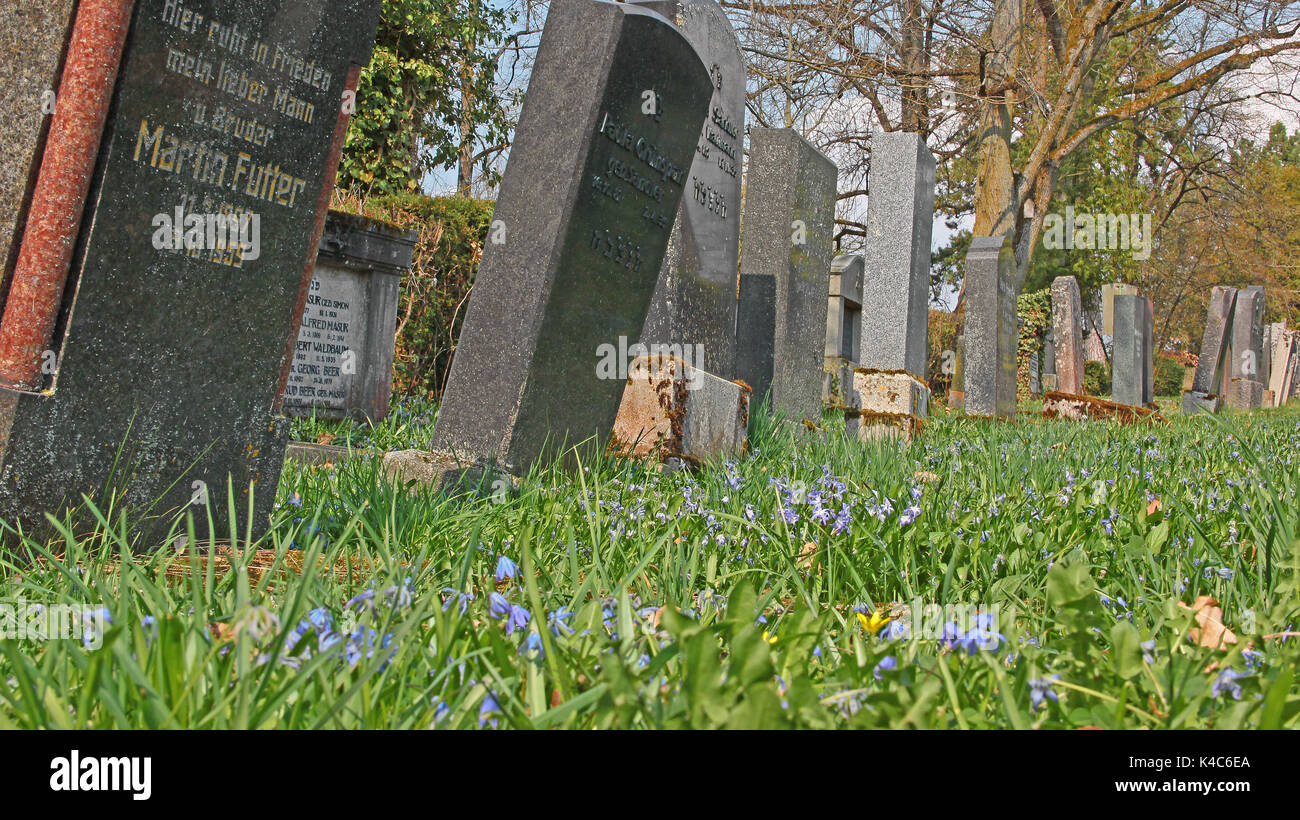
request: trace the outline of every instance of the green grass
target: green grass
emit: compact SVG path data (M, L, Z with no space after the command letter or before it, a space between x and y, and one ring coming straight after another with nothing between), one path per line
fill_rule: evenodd
M166 552L119 563L123 524L107 513L98 531L45 546L32 543L0 567L0 599L103 607L112 621L98 650L74 641L0 640L0 727L156 728L775 727L1078 728L1295 727L1300 711L1295 671L1300 641L1280 634L1300 630L1297 558L1300 413L1286 409L1222 419L1178 417L1154 427L1055 422L989 423L943 414L932 419L915 445L849 442L838 430L805 436L760 416L748 458L707 465L697 473L662 473L649 464L609 461L569 473L547 468L525 477L520 492L449 497L385 485L373 458L331 467L286 466L273 528L258 544L243 544L229 573ZM427 442L432 414L422 407L377 427L355 428L352 440L392 448ZM1215 598L1238 642L1220 649L1195 645L1190 604L1201 595ZM299 422L296 437L341 436L345 423ZM253 546L272 552L274 571L248 572ZM877 633L867 614L912 611ZM518 566L512 578L494 579L502 555Z

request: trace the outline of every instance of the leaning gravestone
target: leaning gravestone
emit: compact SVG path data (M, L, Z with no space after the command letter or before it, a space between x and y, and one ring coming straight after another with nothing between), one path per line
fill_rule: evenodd
M736 287L739 241L742 154L745 125L746 70L739 44L725 13L714 0L642 0L635 4L653 10L675 24L709 69L713 96L703 120L681 203L676 214L672 232L641 337L643 345L699 345L705 357L692 365L724 379L733 378Z
M1153 401L1153 386L1151 382L1151 362L1153 354L1151 347L1151 302L1144 296L1118 293L1114 298L1113 366L1112 373L1112 401L1117 404L1144 407Z
M390 476L445 484L490 462L515 475L578 444L598 453L610 437L628 374L628 362L604 362L641 333L694 155L713 85L695 49L671 22L643 6L589 0L558 0L552 2L433 436L433 452L402 451L384 458Z
M971 415L1015 418L1017 397L1017 358L1018 336L1016 310L1016 266L1012 242L1009 236L973 237L966 259L966 308L963 361L964 411Z
M1238 294L1236 289L1228 287L1213 287L1210 297L1205 330L1197 366L1193 378L1192 389L1183 393L1182 412L1190 414L1205 410L1212 413L1217 412L1222 404L1221 385L1227 370L1233 316Z
M740 305L737 332L737 376L753 388L753 401L758 404L769 393L772 408L793 421L820 420L829 272L833 254L832 242L838 170L834 164L791 129L755 128L751 129L741 265ZM763 283L746 284L750 276L771 279L770 288ZM764 368L767 346L771 348L770 366ZM764 303L773 306L770 313L761 310ZM771 302L765 301L767 292L774 294Z
M402 273L411 266L416 235L355 215L331 211L326 222L284 397L285 412L290 415L381 421L387 416L390 402L399 286Z
M78 260L61 295L33 300L22 260L48 242L72 242L73 237L25 235L0 329L0 356L19 365L36 344L38 318L61 307L63 318L47 352L52 379L0 391L0 517L29 525L80 503L81 493L114 494L148 520L140 527L157 534L188 508L201 521L206 500L224 510L227 482L234 486L236 509L252 508L253 520L244 524L257 536L265 527L277 487L287 432L279 407L357 80L369 56L379 12L378 0L140 0L134 7L81 236ZM67 169L45 165L41 169L33 198ZM64 80L57 105L68 106L79 90ZM47 215L32 213L28 227Z
M1083 395L1084 363L1081 298L1077 280L1072 276L1062 276L1054 279L1051 288L1052 312L1052 334L1054 343L1056 384L1055 391L1073 395Z
M1231 351L1228 358L1228 378L1225 399L1230 407L1240 410L1258 409L1261 405L1265 384L1261 378L1261 364L1264 358L1263 337L1265 306L1265 290L1258 286L1252 286L1238 291L1231 329Z

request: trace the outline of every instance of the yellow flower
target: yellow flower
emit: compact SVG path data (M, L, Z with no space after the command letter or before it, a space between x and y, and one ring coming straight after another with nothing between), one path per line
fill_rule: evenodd
M872 634L876 634L890 622L892 618L885 614L883 609L879 609L872 613L870 617L861 612L855 613L864 630Z
M773 635L769 635L768 631L763 631L762 636L763 640L770 644L774 645L778 640L778 636Z

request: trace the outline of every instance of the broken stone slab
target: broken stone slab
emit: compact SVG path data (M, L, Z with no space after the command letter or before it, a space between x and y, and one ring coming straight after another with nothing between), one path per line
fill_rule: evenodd
M290 441L286 447L285 460L313 466L329 464L338 464L344 461L380 455L380 451L372 449L363 449L344 446L295 441Z
M1182 413L1187 414L1195 414L1203 411L1213 414L1218 413L1224 404L1221 396L1193 390L1183 392L1182 401Z
M382 476L397 487L406 486L412 493L423 487L432 487L435 491L453 493L464 492L483 487L493 496L504 495L517 490L520 480L492 464L484 462L466 462L444 453L420 449L401 450L384 453L381 470Z
M1163 421L1163 417L1154 408L1122 404L1097 398L1059 392L1053 392L1044 396L1044 404L1043 417L1051 419L1063 419L1075 421L1090 421L1111 420L1125 424L1129 423Z
M642 356L632 362L613 434L612 450L625 456L644 457L656 454L662 459L678 458L699 463L713 456L742 454L746 446L751 391L745 383L725 380L690 365L680 358L668 356Z

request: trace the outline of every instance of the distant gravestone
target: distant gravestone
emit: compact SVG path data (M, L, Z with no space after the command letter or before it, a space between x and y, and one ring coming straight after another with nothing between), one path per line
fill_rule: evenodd
M756 313L744 304L739 310L754 323L738 324L738 344L751 350L738 356L738 377L754 388L753 401L762 402L762 386L769 385L772 407L792 420L820 420L829 269L833 257L832 241L838 174L836 166L795 132L788 129L753 128L751 132L741 264L741 298L766 293L763 286L746 288L745 277L772 278L773 314ZM772 350L770 370L761 370L762 353L771 338Z
M830 273L826 328L826 344L824 352L823 402L831 406L841 406L847 403L846 391L852 387L852 374L857 365L858 346L862 331L862 307L863 257L856 255L839 255L833 259Z
M65 317L49 353L45 391L0 390L0 415L5 421L0 448L0 516L30 525L79 503L84 492L111 495L147 520L139 526L157 535L186 510L195 510L201 536L207 537L205 503L224 511L227 481L234 486L236 510L251 509L254 538L264 530L277 488L287 431L279 406L357 79L369 56L379 12L379 0L207 0L139 0L134 7L80 242L81 251L63 296ZM23 282L16 272L5 307L4 339L23 334ZM217 515L217 536L225 532L225 513ZM17 270L33 247L24 240Z
M1114 298L1118 295L1137 295L1138 291L1136 286L1123 283L1109 283L1102 286L1101 293L1103 315L1102 332L1106 335L1114 337Z
M0 18L7 22L0 28L0 91L0 144L5 146L5 160L0 163L0 283L6 283L12 271L18 236L26 210L27 196L41 156L41 145L56 105L60 65L76 5L75 0L0 0Z
M1202 409L1216 413L1222 403L1221 386L1228 370L1228 358L1230 346L1230 336L1237 296L1236 288L1216 287L1211 291L1204 333L1197 366L1193 377L1192 390L1184 392L1182 409L1184 413L1196 413Z
M1274 408L1285 404L1289 397L1289 366L1294 353L1296 332L1287 330L1285 322L1271 325L1270 342L1270 372L1269 387L1272 394Z
M1232 322L1231 335L1231 350L1228 360L1229 373L1225 399L1229 406L1239 410L1258 409L1261 405L1265 384L1261 377L1262 362L1264 357L1263 340L1265 305L1265 290L1258 286L1252 286L1238 291Z
M1041 386L1044 393L1057 391L1059 384L1056 371L1056 355L1054 329L1049 326L1044 334L1043 349L1043 358L1041 376Z
M858 363L865 369L885 371L905 371L923 383L927 376L928 315L931 245L934 211L935 160L921 135L908 132L879 132L873 135L864 262L864 281L862 297L863 332L859 344Z
M490 462L516 475L579 444L597 453L608 443L628 375L628 340L639 339L696 150L699 133L715 86L694 48L670 21L643 6L588 0L556 0L551 5L433 436L433 453L390 453L384 461L390 475L443 482L458 468Z
M1112 400L1119 405L1144 406L1153 401L1153 386L1151 382L1151 363L1153 352L1151 346L1151 327L1152 319L1150 301L1144 296L1118 293L1114 300L1114 323L1112 379Z
M1052 313L1052 329L1055 357L1056 391L1072 395L1083 395L1084 378L1083 321L1080 293L1077 281L1072 275L1055 278L1051 287Z
M356 215L331 211L326 223L306 303L293 362L285 389L284 406L287 414L378 421L387 417L390 400L399 286L402 273L411 266L416 236Z
M693 366L728 380L734 368L734 343L739 244L742 153L745 127L746 69L740 46L724 11L712 0L644 0L636 4L654 10L675 24L706 65L714 89L703 121L678 212L640 340L645 345L699 345L704 357Z
M1017 396L1017 365L1016 276L1014 250L1010 236L973 237L966 259L966 308L963 362L964 411L971 415L1015 418Z

